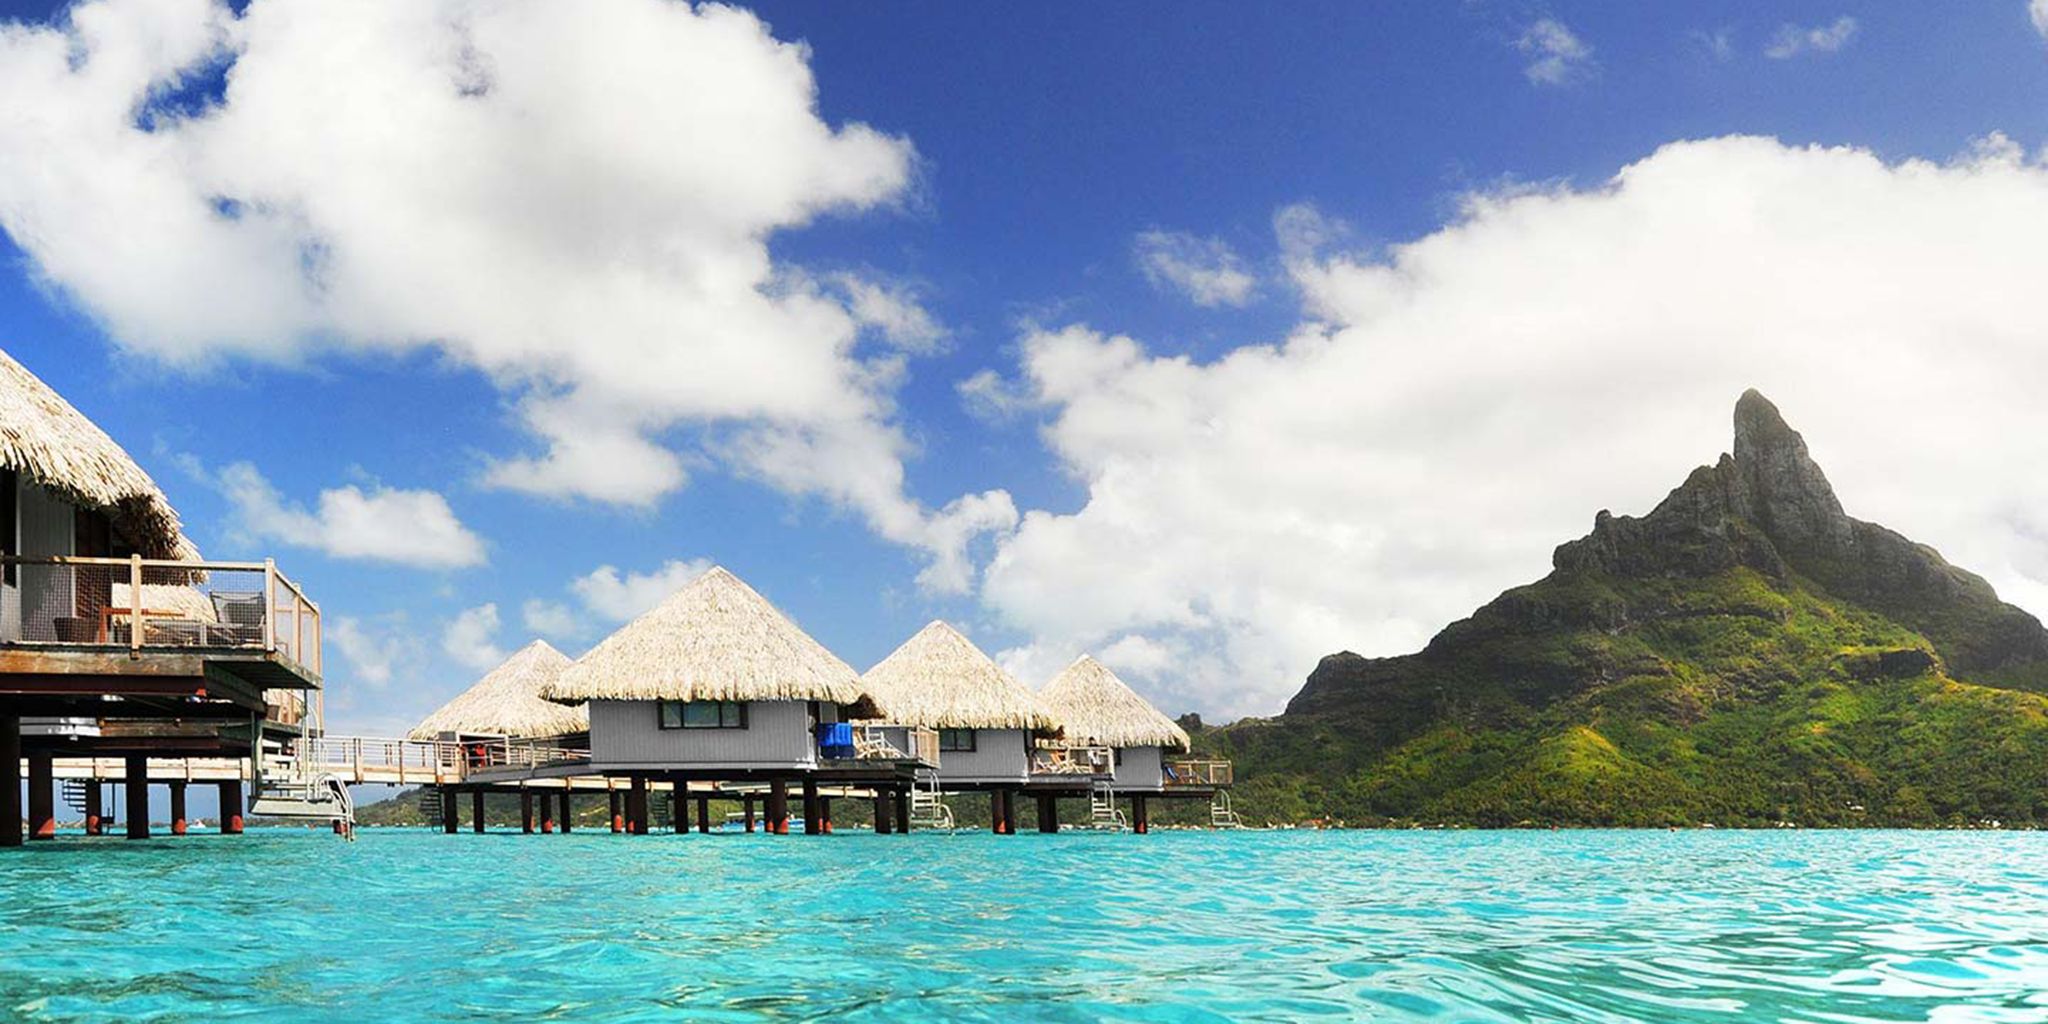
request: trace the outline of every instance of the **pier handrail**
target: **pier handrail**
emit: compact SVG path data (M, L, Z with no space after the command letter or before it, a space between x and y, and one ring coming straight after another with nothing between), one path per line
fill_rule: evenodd
M511 768L532 768L589 762L590 751L541 740L482 737L463 740L328 736L295 739L289 750L310 766L337 773L357 782L374 781L416 782L444 784L463 781L473 772Z

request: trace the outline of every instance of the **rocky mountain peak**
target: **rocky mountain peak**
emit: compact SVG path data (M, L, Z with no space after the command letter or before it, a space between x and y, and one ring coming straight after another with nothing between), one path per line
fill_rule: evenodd
M1849 540L1852 525L1823 471L1812 459L1802 435L1788 425L1775 405L1753 388L1738 400L1734 417L1733 486L1733 510L1758 524L1777 544L1799 548L1836 549Z

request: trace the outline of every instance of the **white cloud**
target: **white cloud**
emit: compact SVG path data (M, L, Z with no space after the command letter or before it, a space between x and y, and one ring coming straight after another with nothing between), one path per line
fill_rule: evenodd
M368 622L353 616L335 616L324 635L354 670L356 679L375 689L384 689L393 678L397 666L417 661L421 652L419 640L404 631L403 622L385 623Z
M818 277L773 261L770 238L826 215L888 209L911 194L915 153L910 141L859 124L822 121L805 46L777 41L753 15L724 5L618 0L596 7L558 0L253 0L240 15L211 0L96 0L76 6L59 27L7 26L0 50L0 221L47 283L94 316L123 348L181 366L245 357L288 364L425 348L488 377L511 401L534 446L491 461L485 483L551 497L647 508L715 460L796 496L815 496L860 516L886 538L948 561L956 531L903 489L903 461L912 451L894 415L906 355L937 348L945 333L906 289L847 274ZM171 110L168 98L225 67L220 97ZM679 438L737 439L699 449Z
M527 600L522 607L522 621L529 632L560 638L577 637L582 631L582 625L573 609L562 603L535 598Z
M1061 467L1087 486L1082 508L1029 510L990 563L979 593L997 618L1027 638L1005 663L1056 666L1088 648L1137 654L1128 677L1167 708L1229 714L1275 712L1322 655L1347 648L1374 655L1406 652L1503 589L1544 575L1553 546L1586 533L1598 508L1639 514L1730 444L1729 412L1744 387L1760 386L1804 433L1852 512L1933 544L2036 612L2048 612L2048 478L2012 468L2048 464L2048 410L2033 392L2048 375L2048 308L2035 299L2048 268L2048 170L1993 139L1950 162L1886 162L1866 151L1726 138L1668 145L1600 184L1472 195L1448 227L1370 256L1313 250L1339 236L1313 211L1285 210L1275 221L1308 318L1284 338L1244 346L1209 363L1149 352L1141 342L1077 324L1023 338L1021 388L1052 411L1044 436Z
M1735 37L1734 30L1728 26L1712 30L1694 30L1688 33L1688 38L1700 54L1718 62L1725 62L1731 60L1735 53Z
M500 626L500 617L496 603L488 603L461 612L445 625L440 642L444 653L460 665L478 671L486 671L503 662L508 654L495 642Z
M2048 0L2030 0L2028 12L2033 26L2037 33L2048 39Z
M1177 291L1198 306L1209 308L1223 306L1242 307L1250 302L1256 291L1256 278L1242 269L1242 262L1234 251L1220 239L1205 239L1186 233L1155 230L1139 233L1134 245L1134 258L1143 275L1156 287Z
M1810 27L1788 24L1781 26L1765 48L1765 55L1773 59L1788 59L1808 53L1832 53L1838 51L1850 41L1858 29L1858 21L1853 17L1844 14L1828 25Z
M1556 18L1543 18L1531 24L1515 42L1516 48L1533 59L1524 68L1525 75L1531 82L1541 85L1564 85L1577 79L1591 70L1593 49Z
M233 525L254 539L319 550L334 558L388 561L416 567L457 568L482 564L486 560L483 541L460 522L443 497L434 491L375 488L367 492L353 485L321 491L314 511L285 500L253 465L243 462L224 467L216 482L232 507Z
M652 573L623 572L611 565L604 565L572 581L569 587L587 609L612 624L636 618L713 567L707 559L669 560Z

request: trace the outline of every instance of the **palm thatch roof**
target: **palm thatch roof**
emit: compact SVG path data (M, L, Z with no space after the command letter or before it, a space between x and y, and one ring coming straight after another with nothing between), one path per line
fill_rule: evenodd
M589 731L587 708L580 706L570 707L543 699L539 692L571 665L570 659L542 640L536 639L460 694L421 721L410 733L412 739L432 739L443 733L520 737L558 736Z
M1040 693L1041 700L1065 725L1070 739L1116 747L1160 746L1185 751L1191 745L1186 732L1091 656L1083 655L1058 674Z
M206 623L218 623L217 609L209 595L193 586L144 582L142 586L142 607L148 612L169 612L184 620ZM111 583L109 607L116 609L132 608L131 587L127 582L117 581Z
M597 699L636 700L828 701L872 711L854 669L827 650L753 589L721 567L714 567L648 612L613 633L542 690L543 697L565 703Z
M146 558L197 560L198 552L182 532L178 515L152 479L120 446L57 393L4 351L0 351L0 468L12 469L72 504L105 513L116 530Z
M1059 723L1032 692L1020 684L961 633L947 623L934 620L870 670L860 680L876 703L880 718L894 724L936 728L1019 729L1050 733L1059 731Z

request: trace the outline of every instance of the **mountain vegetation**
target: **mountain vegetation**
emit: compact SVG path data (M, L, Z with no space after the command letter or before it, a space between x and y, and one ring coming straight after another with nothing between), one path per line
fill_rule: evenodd
M1800 435L1754 390L1737 403L1733 453L1697 470L1646 517L1598 515L1590 535L1557 548L1550 576L1504 593L1409 656L1370 659L1346 652L1325 657L1281 716L1195 731L1197 749L1237 760L1240 808L1253 821L1331 820L1354 824L1871 826L2048 825L2048 633L2033 616L2000 600L1987 582L1887 528L1848 517Z

